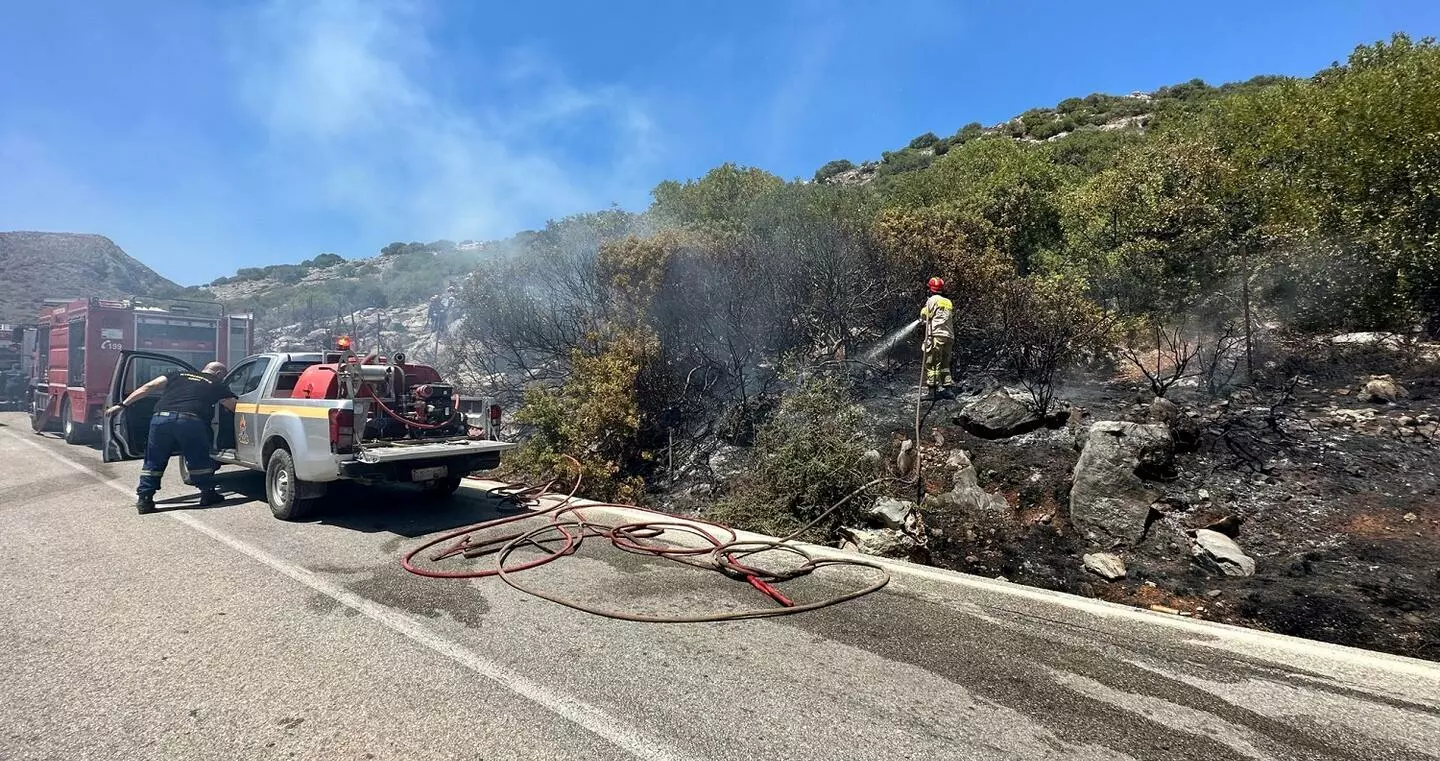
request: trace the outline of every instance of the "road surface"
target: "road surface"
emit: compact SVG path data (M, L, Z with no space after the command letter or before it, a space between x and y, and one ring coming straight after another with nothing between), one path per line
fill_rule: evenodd
M0 758L8 759L839 759L1440 759L1440 668L1433 664L1202 623L930 569L899 572L886 591L819 612L779 619L708 625L634 624L593 617L532 598L494 581L424 580L400 569L399 556L426 536L495 516L496 504L475 489L448 506L423 506L405 489L350 490L313 523L287 524L273 519L259 497L260 478L243 471L221 475L232 499L202 511L172 465L157 515L136 516L131 505L138 465L101 465L97 451L32 434L23 415L0 413L0 669ZM752 604L756 594L738 583L595 544L532 577L552 589L649 612ZM839 572L796 589L803 598L853 581Z

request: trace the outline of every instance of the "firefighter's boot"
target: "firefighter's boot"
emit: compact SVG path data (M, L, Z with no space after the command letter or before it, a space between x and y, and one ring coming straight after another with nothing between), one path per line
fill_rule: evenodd
M157 509L154 500L153 495L146 494L144 495L139 495L135 504L137 513L142 515L154 513Z
M201 492L198 506L205 507L218 504L224 501L224 497L216 490L207 490Z

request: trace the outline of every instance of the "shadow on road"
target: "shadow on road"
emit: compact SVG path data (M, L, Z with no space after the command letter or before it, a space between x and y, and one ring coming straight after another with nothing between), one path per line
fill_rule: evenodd
M449 498L432 498L422 495L417 488L402 484L366 486L343 481L331 484L329 491L316 507L313 519L317 523L368 533L388 533L411 538L465 526L523 511L523 507L478 490L463 488ZM227 501L206 509L255 503L267 509L263 473L226 470L216 476ZM190 501L193 509L200 509L192 503L199 497L191 496L177 501Z

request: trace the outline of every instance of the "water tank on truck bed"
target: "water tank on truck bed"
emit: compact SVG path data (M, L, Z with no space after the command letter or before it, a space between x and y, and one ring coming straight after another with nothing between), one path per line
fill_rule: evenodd
M366 357L377 361L365 362L347 352L334 362L312 365L303 372L295 384L291 397L298 399L350 399L363 402L367 411L361 440L422 439L467 436L469 429L467 418L457 409L453 386L444 382L438 370L429 365L405 363L403 354L396 354L394 365L380 357Z

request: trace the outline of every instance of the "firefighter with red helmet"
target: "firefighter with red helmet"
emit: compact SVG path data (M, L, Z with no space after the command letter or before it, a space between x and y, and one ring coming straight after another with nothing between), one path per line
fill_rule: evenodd
M937 387L941 395L949 395L954 382L951 373L951 359L954 337L952 301L944 295L945 283L940 277L931 277L926 285L930 295L920 312L925 329L925 337L922 345L925 381L932 398L937 396Z

